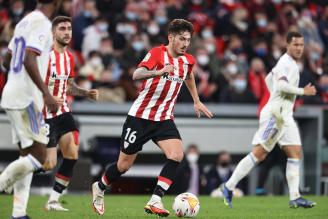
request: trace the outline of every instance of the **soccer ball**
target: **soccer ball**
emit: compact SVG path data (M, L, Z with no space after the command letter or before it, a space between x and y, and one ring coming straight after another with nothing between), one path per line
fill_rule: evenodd
M200 208L200 204L198 198L194 194L190 193L182 193L177 196L176 197L175 199L172 207L174 211L176 216L181 217L195 217L198 213Z

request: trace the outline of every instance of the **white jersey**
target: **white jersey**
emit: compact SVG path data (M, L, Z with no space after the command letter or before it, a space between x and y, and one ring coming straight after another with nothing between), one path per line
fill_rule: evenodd
M268 88L270 92L270 97L267 103L264 107L261 112L261 119L267 118L272 116L273 114L282 118L287 119L291 119L293 115L293 110L294 104L297 94L286 93L278 89L278 84L279 80L283 80L287 82L289 86L291 86L296 90L298 94L303 94L303 88L298 88L300 75L298 66L296 62L292 57L286 53L282 56L281 56L278 62L267 77L266 82Z
M12 55L8 80L4 88L1 102L1 106L6 109L22 109L27 107L33 101L40 112L42 110L44 104L41 91L36 86L28 74L23 64L26 49L32 50L38 53L37 62L38 68L42 78L44 81L47 71L50 51L53 43L51 28L51 22L42 12L35 10L26 16L16 25L13 37L10 42L8 48Z

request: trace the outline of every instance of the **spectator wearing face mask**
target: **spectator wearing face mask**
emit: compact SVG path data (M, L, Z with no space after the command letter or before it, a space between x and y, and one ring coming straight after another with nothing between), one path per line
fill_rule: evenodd
M104 66L102 62L101 54L97 51L91 51L86 62L81 68L79 72L79 75L87 78L91 81L99 81L104 70Z
M222 151L218 153L218 156L215 164L212 165L210 169L206 175L207 183L207 192L213 197L223 196L221 195L219 191L219 186L223 183L224 183L229 179L233 172L233 167L231 163L231 158L230 154L226 151ZM240 185L237 185L238 189L236 191L237 197L242 195L244 193L239 189L243 182L241 182Z
M226 103L255 103L257 102L255 97L248 87L247 86L247 81L245 75L240 73L238 73L235 75L230 79L229 86L227 86L223 89L221 97L221 102Z
M94 50L99 51L100 49L102 39L107 37L109 36L108 29L109 26L107 20L103 17L98 17L93 25L89 26L84 32L84 36L82 44L82 53L84 58L88 58L87 57L91 50L92 51Z
M196 195L200 194L204 194L206 186L206 179L204 174L202 165L200 165L199 160L200 153L197 145L191 143L186 150L184 159L179 166L177 171L175 183L171 189L174 194L179 194L185 192L190 192Z

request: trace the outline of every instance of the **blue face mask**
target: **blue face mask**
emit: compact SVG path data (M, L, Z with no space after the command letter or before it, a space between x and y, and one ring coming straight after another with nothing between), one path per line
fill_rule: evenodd
M90 11L84 11L83 13L84 17L90 18L92 15Z
M142 51L144 48L144 43L140 41L136 41L132 43L132 48L138 52Z
M158 24L163 25L167 23L167 18L164 16L158 16L154 18L156 19L154 20L156 20Z
M132 20L133 21L137 19L137 14L133 12L128 11L125 15L126 15L127 19Z
M267 55L267 50L264 48L257 48L255 51L256 55L260 56L258 57L263 57Z

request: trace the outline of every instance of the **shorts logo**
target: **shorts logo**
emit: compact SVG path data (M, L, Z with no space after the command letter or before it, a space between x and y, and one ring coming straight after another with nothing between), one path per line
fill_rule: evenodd
M126 141L124 141L124 148L126 149L129 145L130 144Z

